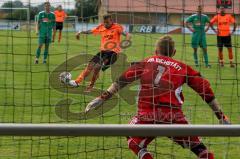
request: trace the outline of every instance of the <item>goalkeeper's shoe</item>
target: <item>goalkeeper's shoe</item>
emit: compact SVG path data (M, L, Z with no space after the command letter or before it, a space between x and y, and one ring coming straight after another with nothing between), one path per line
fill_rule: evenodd
M74 80L70 80L68 83L69 86L74 87L79 87L79 84Z

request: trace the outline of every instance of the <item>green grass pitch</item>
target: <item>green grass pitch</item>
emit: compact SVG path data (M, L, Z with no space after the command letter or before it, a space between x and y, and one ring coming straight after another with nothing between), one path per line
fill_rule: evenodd
M136 104L129 105L126 101L120 98L117 105L110 111L103 115L90 120L65 120L56 115L55 110L55 104L62 99L69 97L75 102L70 108L71 111L77 113L83 110L87 102L94 98L93 96L80 94L67 94L56 90L50 87L49 82L49 76L54 69L68 59L77 55L86 53L95 55L98 50L99 44L99 37L89 36L81 36L80 41L75 40L74 33L64 33L61 44L55 43L50 46L50 53L49 60L47 65L42 64L34 65L34 58L37 45L37 37L32 33L31 35L26 32L14 31L0 31L0 122L21 123L101 123L127 124L136 111ZM26 159L30 158L43 159L67 159L121 159L119 158L128 159L137 158L128 149L125 137L0 137L0 159ZM240 120L239 83L239 66L235 68L230 68L228 62L228 56L225 48L224 56L226 63L225 68L220 68L217 63L217 57L216 40L215 36L207 35L209 60L213 68L208 69L204 67L203 59L201 50L199 50L199 55L201 62L201 66L195 69L200 71L202 75L209 79L214 90L217 98L222 105L223 110L230 118L233 124L238 124ZM183 106L184 112L191 123L196 124L217 124L218 122L208 106L190 89L184 85L185 102ZM154 51L155 41L161 34L133 34L132 46L122 52L127 55L129 62L138 61L146 57L151 56ZM192 159L196 158L190 151L172 143L168 138L161 137L151 143L149 148L157 159L182 159L187 158ZM240 138L215 138L203 138L203 142L207 145L209 149L215 153L217 159L238 159L240 148ZM193 66L192 50L189 44L190 40L190 35L173 35L176 42L177 53L175 58L185 62ZM104 73L101 74L96 86L99 89L107 88L112 82L111 75L111 68ZM84 65L80 65L71 72L74 77L83 69ZM234 50L235 54L235 61L240 61L237 45ZM120 60L114 65L121 67L125 62ZM238 37L233 37L234 45L238 44Z

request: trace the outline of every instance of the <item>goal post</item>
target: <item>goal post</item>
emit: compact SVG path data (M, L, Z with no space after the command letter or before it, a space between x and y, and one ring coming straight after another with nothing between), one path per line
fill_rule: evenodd
M7 124L0 124L0 135L3 136L194 136L217 137L240 137L240 125L140 125L118 124L58 124L15 124L11 123Z

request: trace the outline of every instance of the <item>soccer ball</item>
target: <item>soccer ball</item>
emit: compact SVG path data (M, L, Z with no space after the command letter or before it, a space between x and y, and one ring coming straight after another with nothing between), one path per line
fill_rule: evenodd
M72 77L71 73L69 72L63 72L59 75L59 79L61 83L68 84Z

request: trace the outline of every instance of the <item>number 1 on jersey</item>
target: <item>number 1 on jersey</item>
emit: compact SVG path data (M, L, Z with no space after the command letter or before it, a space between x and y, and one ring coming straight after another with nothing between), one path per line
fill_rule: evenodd
M159 65L157 69L158 71L157 75L156 76L154 81L154 85L158 85L165 70L165 67L164 67L160 65Z

